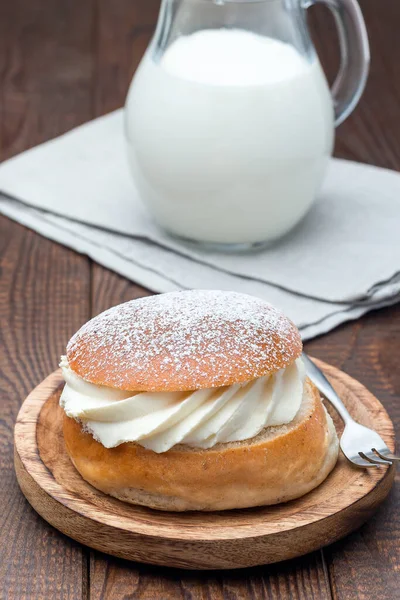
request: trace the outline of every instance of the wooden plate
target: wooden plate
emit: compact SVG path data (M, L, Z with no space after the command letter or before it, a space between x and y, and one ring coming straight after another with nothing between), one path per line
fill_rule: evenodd
M214 513L167 513L129 505L107 496L93 488L83 480L73 466L66 453L62 433L62 411L58 404L63 382L60 369L46 378L26 399L20 410L15 428L15 468L20 487L33 508L49 523L70 537L93 548L127 559L149 563L184 568L207 569L239 568L280 561L307 553L339 539L358 527L368 519L387 495L393 483L395 472L394 467L363 470L351 466L342 455L332 473L324 483L315 490L300 499L279 506ZM333 367L319 362L343 399L351 414L361 423L376 429L394 452L394 427L380 402L358 382ZM340 419L332 412L339 433L343 429Z

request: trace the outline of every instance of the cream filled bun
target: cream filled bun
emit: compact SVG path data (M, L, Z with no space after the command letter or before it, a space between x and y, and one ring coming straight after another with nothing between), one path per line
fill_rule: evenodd
M332 421L323 406L318 392L306 375L301 358L302 344L298 329L282 313L264 301L247 295L230 292L193 290L165 294L133 300L105 311L84 325L72 338L60 363L66 384L59 401L64 413L64 437L69 456L84 479L100 490L124 501L164 510L221 510L279 503L301 496L320 484L334 467L338 453L338 440Z

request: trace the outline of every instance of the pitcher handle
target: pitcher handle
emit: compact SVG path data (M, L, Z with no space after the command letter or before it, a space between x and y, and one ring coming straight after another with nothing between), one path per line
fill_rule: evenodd
M332 88L332 92L335 114L335 126L339 125L346 119L356 106L364 90L369 70L370 56L368 38L365 24L361 10L357 0L306 0L306 8L318 4L325 4L332 12L337 26L341 56L340 67Z

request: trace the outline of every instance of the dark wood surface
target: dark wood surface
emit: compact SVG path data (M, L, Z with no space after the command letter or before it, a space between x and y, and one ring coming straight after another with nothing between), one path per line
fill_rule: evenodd
M1 280L0 289L1 350L0 361L0 597L8 600L39 599L162 599L208 600L271 599L397 599L400 586L400 501L399 482L378 514L357 532L330 547L297 560L239 572L192 573L133 564L90 551L58 533L39 518L20 493L13 470L12 432L19 405L29 390L54 369L69 337L84 321L110 305L144 294L145 290L92 263L89 259L51 242L6 219L0 217ZM159 5L158 0L3 0L0 4L0 159L4 159L121 105L132 73L139 61L153 29ZM360 0L370 35L372 57L371 72L367 89L356 112L338 130L335 155L400 170L400 2L396 0ZM400 372L398 358L400 347L400 306L374 312L308 344L306 348L316 356L335 365L361 381L381 399L400 432ZM310 9L310 22L323 63L331 77L337 65L336 38L332 19L321 6Z

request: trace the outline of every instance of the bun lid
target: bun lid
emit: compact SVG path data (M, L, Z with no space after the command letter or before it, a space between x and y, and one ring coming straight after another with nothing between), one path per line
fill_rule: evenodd
M240 383L271 374L287 366L300 356L302 349L301 337L295 325L281 312L265 301L248 295L224 291L190 290L163 294L132 300L109 309L89 321L72 337L67 346L67 357L70 368L87 382L123 390L160 392L165 391L183 391L224 386Z

